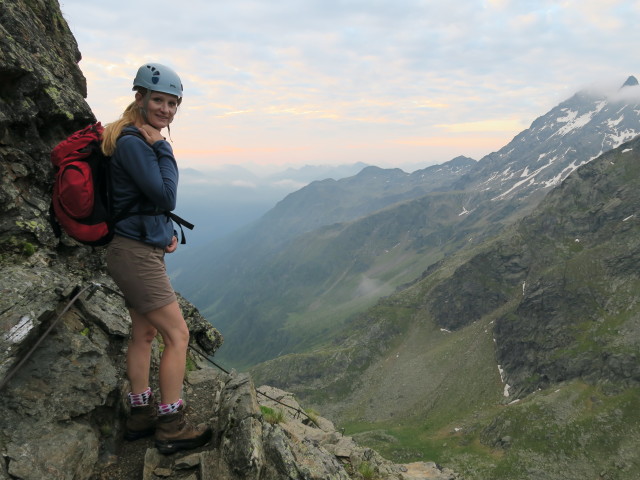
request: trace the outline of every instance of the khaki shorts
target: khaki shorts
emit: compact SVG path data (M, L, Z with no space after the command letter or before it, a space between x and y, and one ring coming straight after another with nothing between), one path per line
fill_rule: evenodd
M106 254L107 270L124 295L126 306L142 314L149 312L167 305L178 300L168 278L164 261L164 249L124 237L116 235L108 245Z

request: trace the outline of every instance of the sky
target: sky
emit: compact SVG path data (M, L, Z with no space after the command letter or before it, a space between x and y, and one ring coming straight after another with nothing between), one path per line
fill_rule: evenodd
M502 147L537 118L578 91L596 85L621 85L629 75L640 75L638 48L640 44L640 1L588 0L537 1L519 0L184 0L180 2L161 0L110 1L60 0L61 9L74 35L83 58L79 65L87 80L88 102L97 118L104 123L116 120L133 97L132 81L139 66L150 61L170 66L181 76L185 98L170 130L174 151L181 167L215 170L223 165L281 168L288 166L365 163L387 168L398 167L410 172L463 155L478 159Z

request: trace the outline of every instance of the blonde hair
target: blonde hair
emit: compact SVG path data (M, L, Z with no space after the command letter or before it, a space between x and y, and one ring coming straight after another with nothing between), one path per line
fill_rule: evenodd
M116 143L124 127L131 125L140 124L144 123L144 118L142 113L136 102L134 101L127 107L119 119L105 126L102 136L102 142L101 147L102 151L105 155L110 156L115 152Z

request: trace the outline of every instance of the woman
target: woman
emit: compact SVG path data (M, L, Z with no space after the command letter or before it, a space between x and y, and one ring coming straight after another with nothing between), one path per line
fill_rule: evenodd
M150 63L140 67L133 83L135 98L119 120L104 127L102 151L111 157L111 170L114 211L132 211L115 225L115 235L107 249L107 269L123 293L133 323L127 355L127 372L132 391L129 395L132 413L127 420L125 438L132 440L155 433L156 447L163 453L199 447L211 438L211 429L201 425L195 427L186 422L181 395L189 336L189 332L166 272L164 255L177 249L177 240L172 221L163 212L172 211L176 205L178 170L171 146L160 133L166 127L167 131L182 100L182 84L177 74L166 66ZM164 344L159 370L160 402L156 412L153 406L149 375L152 342L159 331Z

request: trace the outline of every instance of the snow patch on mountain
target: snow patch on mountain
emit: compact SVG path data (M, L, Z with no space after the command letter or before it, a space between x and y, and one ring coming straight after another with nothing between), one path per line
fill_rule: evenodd
M639 134L635 129L627 129L620 132L616 132L608 135L607 136L613 146L612 148L616 148L622 144L630 140Z
M579 116L577 111L568 111L566 117L559 118L556 120L560 123L566 123L566 125L558 130L555 135L565 136L565 135L574 130L579 129L585 126L607 105L607 101L601 101L596 106L595 110L591 111Z
M592 92L580 92L534 121L529 129L522 132L510 143L498 152L487 157L486 167L476 180L477 191L491 191L493 200L503 200L516 195L527 196L538 190L552 188L558 185L577 169L606 152L632 139L640 133L640 88L635 87L624 87L625 92L619 92L614 95L597 95Z
M621 115L618 119L614 120L609 119L606 123L609 128L613 128L617 126L624 119L624 115Z

